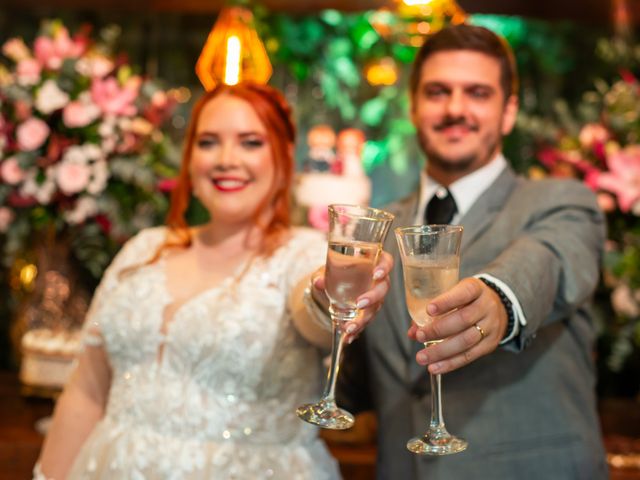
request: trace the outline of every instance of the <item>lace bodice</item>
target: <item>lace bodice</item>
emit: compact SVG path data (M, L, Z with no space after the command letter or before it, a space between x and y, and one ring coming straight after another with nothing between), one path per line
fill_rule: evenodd
M96 293L85 327L89 344L96 345L96 334L108 353L112 369L112 383L105 415L94 430L76 460L70 478L193 479L269 478L288 479L330 479L338 477L336 465L317 436L316 429L297 419L294 412L299 404L319 397L323 371L319 350L306 343L293 327L286 296L297 281L323 263L327 243L317 232L298 229L287 243L268 258L254 260L240 277L234 276L192 298L177 309L165 333L161 333L164 308L173 301L167 288L163 261L121 272L129 267L143 264L164 240L167 229L153 228L142 232L125 246L108 270Z

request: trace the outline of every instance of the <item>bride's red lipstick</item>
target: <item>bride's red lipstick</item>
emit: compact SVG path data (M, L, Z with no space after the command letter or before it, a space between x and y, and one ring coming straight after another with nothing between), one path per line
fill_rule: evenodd
M243 190L249 183L249 181L232 177L217 177L212 180L214 187L219 191L225 193L231 193Z

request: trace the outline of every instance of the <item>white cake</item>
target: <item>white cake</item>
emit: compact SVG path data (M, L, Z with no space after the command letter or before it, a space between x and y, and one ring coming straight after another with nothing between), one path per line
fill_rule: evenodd
M294 187L294 193L297 203L306 207L319 206L327 206L333 203L338 203L360 205L368 205L371 197L371 184L370 180L366 175L356 176L347 176L328 173L321 173L311 172L298 175Z
M58 390L62 388L68 379L74 366L74 359L80 348L80 330L69 331L63 330L55 331L43 328L26 331L21 340L22 356L20 375L20 379L23 384L30 387Z

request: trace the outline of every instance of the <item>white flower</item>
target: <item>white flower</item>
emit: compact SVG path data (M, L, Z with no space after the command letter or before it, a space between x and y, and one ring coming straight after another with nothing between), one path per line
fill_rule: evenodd
M95 162L92 167L92 177L90 182L87 188L87 192L94 195L98 195L103 192L107 185L107 182L109 178L109 172L107 163L105 159L100 159Z
M88 164L105 157L100 147L92 143L87 143L82 145L74 145L69 147L65 152L62 158L62 162L67 162L81 164Z
M112 153L115 149L117 144L117 140L116 136L109 136L111 137L106 137L103 139L102 146L102 150L106 156L107 153L108 154Z
M38 168L32 168L27 171L25 176L25 180L20 189L21 194L24 196L33 196L40 204L45 205L49 204L56 190L56 185L53 176L53 167L48 167L45 172L45 180L40 184L36 179L38 175Z
M44 82L36 96L35 105L39 111L45 114L49 114L57 110L61 109L69 103L69 98L68 94L61 90L55 81L50 79Z
M111 115L107 115L98 127L98 133L103 137L107 137L111 136L115 134L116 118Z
M95 53L94 55L86 56L79 59L75 66L76 71L82 75L93 78L95 77L102 78L109 74L114 69L114 63L106 57Z
M612 306L617 313L629 317L637 317L640 313L640 308L637 301L634 298L633 292L627 284L622 283L615 288L611 295Z
M97 201L92 196L81 196L78 200L72 210L65 212L64 217L68 224L75 225L84 222L89 217L94 216L98 211Z

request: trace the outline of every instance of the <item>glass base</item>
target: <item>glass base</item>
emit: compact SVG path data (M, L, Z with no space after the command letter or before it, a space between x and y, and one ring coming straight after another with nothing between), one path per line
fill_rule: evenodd
M448 434L432 435L428 432L425 436L413 438L407 442L407 449L413 453L424 455L446 455L458 453L467 449L468 442Z
M342 430L350 428L354 425L355 420L352 414L345 410L338 408L334 402L327 402L322 400L315 404L305 404L297 408L296 413L299 418L307 422L327 429Z

